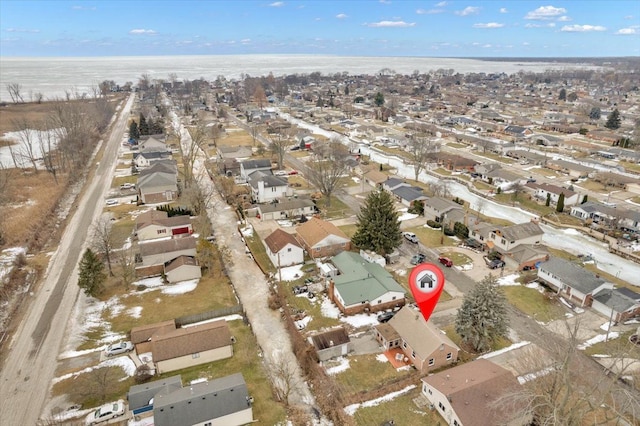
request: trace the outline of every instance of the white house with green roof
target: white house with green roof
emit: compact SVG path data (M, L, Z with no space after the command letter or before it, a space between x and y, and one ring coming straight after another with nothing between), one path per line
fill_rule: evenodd
M332 262L340 273L329 281L329 297L346 316L364 312L374 312L403 306L405 302L405 289L396 282L388 271L378 264L368 262L357 253L345 251L331 258Z

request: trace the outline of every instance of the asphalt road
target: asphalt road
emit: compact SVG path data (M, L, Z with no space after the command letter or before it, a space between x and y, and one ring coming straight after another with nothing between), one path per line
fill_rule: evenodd
M31 299L26 299L28 311L8 345L4 364L0 373L0 425L35 425L42 413L57 364L57 359L72 310L80 292L77 286L77 267L87 239L88 230L101 213L105 202L104 196L110 185L117 158L117 152L125 131L134 96L133 93L121 109L106 143L103 157L92 180L86 184L84 194L71 211L73 212L57 250L51 258L41 286L36 290Z

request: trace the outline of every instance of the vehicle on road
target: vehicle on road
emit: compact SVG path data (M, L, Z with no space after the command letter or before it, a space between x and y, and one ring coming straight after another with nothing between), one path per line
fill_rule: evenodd
M421 263L425 262L426 258L425 254L419 253L412 257L410 261L411 265L417 265Z
M443 265L447 267L452 267L453 265L453 261L450 259L442 256L438 258L438 261Z
M395 314L396 313L392 311L390 312L384 312L380 313L377 317L377 320L381 323L385 323L392 319Z
M415 234L411 232L404 232L403 235L405 239L412 243L417 244L418 244L419 241L416 235L417 234Z
M129 341L122 341L109 345L105 350L105 355L108 357L118 355L132 351L134 349L133 344Z
M297 175L299 172L296 170L292 170L287 174L292 175Z
M124 415L125 411L125 406L123 400L118 400L118 401L105 404L99 407L94 411L89 414L86 418L85 423L87 425L94 425Z

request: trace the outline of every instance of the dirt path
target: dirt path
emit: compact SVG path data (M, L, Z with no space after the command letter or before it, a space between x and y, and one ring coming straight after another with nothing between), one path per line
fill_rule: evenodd
M7 348L6 361L0 374L0 425L34 425L39 418L46 400L57 363L56 359L63 341L66 327L79 292L77 281L77 267L91 224L100 214L104 205L104 194L108 190L116 163L118 149L125 130L134 97L133 93L120 112L112 128L111 134L106 143L102 161L97 167L93 180L89 183L82 198L73 209L74 213L67 226L58 248L52 257L42 285L31 299L27 299L29 313L24 319L18 328Z

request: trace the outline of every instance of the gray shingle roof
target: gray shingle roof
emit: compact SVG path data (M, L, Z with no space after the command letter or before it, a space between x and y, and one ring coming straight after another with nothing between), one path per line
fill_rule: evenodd
M594 298L596 300L617 312L621 313L633 308L634 307L639 305L640 301L634 299L626 295L619 291L621 289L615 289L611 290L607 289L598 293Z
M154 400L154 425L159 426L176 426L200 424L205 421L222 417L244 410L250 407L248 390L244 378L240 372L232 375L212 380L207 382L194 384L166 394L158 394Z
M132 386L127 394L127 398L129 405L129 409L132 411L149 405L150 401L160 392L168 393L182 388L181 375L176 375L159 380Z
M564 283L584 294L589 294L606 282L603 278L598 277L581 266L563 259L552 257L548 261L541 263L539 271L544 271L556 277Z

